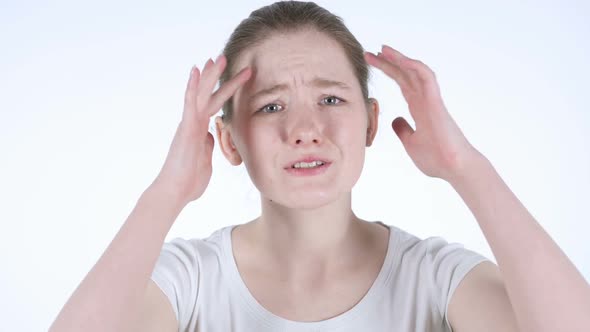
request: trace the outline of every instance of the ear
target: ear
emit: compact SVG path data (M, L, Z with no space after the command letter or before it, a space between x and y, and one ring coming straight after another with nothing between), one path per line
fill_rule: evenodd
M226 158L232 165L236 166L241 164L242 159L232 139L231 134L230 125L223 123L222 117L218 116L215 118L217 138L220 146L223 153Z
M367 128L366 145L367 147L371 146L377 132L378 124L379 106L378 101L374 98L369 98L367 106L367 111L368 117Z

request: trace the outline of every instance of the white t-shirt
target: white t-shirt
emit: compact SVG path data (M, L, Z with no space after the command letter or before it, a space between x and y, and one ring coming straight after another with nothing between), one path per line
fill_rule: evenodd
M251 294L239 274L232 250L231 231L236 225L226 226L212 233L207 239L188 239L176 238L164 244L151 278L167 296L175 312L181 332L278 331L292 332L309 331L392 331L400 332L413 331L452 331L447 319L447 307L453 293L459 283L474 266L489 259L456 243L449 244L442 237L432 237L422 240L394 226L376 222L390 229L389 243L384 263L374 283L362 299L351 309L333 318L315 322L297 322L282 318L265 309Z

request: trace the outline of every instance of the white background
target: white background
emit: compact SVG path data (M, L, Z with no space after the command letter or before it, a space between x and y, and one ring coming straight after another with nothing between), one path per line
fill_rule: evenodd
M0 8L0 311L2 331L45 331L65 302L105 249L128 216L139 197L160 170L181 115L184 90L191 65L202 66L209 57L215 58L240 20L268 1L224 1L118 2L113 0L89 3L58 1L1 3ZM489 159L512 190L582 272L590 280L589 210L590 184L589 45L590 7L581 1L528 2L422 1L367 1L322 1L318 2L341 17L367 50L377 52L383 42L414 58L422 60L436 72L446 106L473 145ZM374 145L369 149L363 174L353 192L353 208L360 217L395 225L420 237L439 236L493 258L491 251L472 214L448 182L423 175L414 165L389 125L396 116L403 116L414 125L396 83L374 69L369 92L381 103L380 128ZM204 197L186 206L166 239L204 237L226 225L246 222L259 213L259 197L243 166L231 167L215 145L213 176Z

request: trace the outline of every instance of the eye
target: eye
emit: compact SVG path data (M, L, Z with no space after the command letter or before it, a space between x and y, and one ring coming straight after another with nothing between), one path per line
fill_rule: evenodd
M275 113L281 110L282 108L283 107L277 104L269 104L264 106L258 110L259 112L268 113Z
M322 99L322 100L326 102L327 105L335 105L344 102L344 100L335 96L329 96Z

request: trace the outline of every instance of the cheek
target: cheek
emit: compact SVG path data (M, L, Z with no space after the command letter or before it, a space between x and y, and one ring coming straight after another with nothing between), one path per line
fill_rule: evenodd
M330 130L332 134L331 136L336 138L339 144L348 151L357 151L365 146L366 140L367 122L366 115L362 115L359 111L346 116L342 116L335 118L331 122Z
M352 116L340 119L338 126L339 127L334 129L337 136L339 149L341 149L342 157L345 161L344 166L347 177L355 182L359 177L363 167L365 158L367 131L367 122L366 115L359 112Z
M276 130L271 127L258 124L251 123L248 127L244 128L243 135L243 153L242 157L249 171L256 173L263 172L262 169L268 168L274 165L279 142L276 136L277 135Z
M257 122L252 121L249 125L245 132L246 134L246 141L248 145L252 147L253 152L259 152L261 147L269 146L275 144L277 140L277 130L276 125L271 123Z

